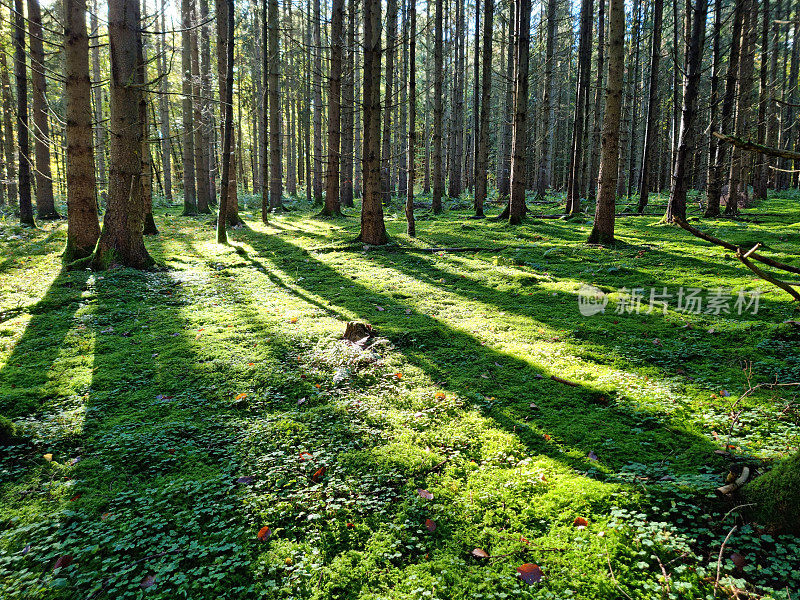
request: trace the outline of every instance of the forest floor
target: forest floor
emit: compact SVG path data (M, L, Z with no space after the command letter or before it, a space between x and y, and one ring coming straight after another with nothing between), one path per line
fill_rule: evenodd
M58 254L65 241L64 223L45 223L35 231L0 223L0 414L12 419L24 438L0 449L0 598L465 598L712 598L719 568L719 599L745 587L756 597L797 598L800 593L800 539L742 522L734 501L717 499L713 491L738 464L761 466L800 447L800 409L794 388L748 390L759 382L800 382L800 332L785 320L798 319L787 294L755 279L734 257L654 217L619 218L617 248L586 247L589 221L529 220L522 226L468 219L468 211L450 210L436 219L419 211L417 240L407 239L401 210L387 212L387 229L401 249L367 251L350 243L358 231L358 216L323 221L306 204L261 225L253 197L243 227L230 232L231 246L216 245L209 217L181 218L178 206L157 210L158 235L147 240L149 250L165 269L153 271L64 272ZM698 221L700 227L740 244L758 241L796 264L800 239L796 198L773 199L751 210L770 217ZM700 288L704 312L719 288L728 288L728 315L676 310L679 288ZM610 298L604 313L582 316L577 293L583 283L599 286ZM366 348L340 339L349 320L371 322L378 334ZM644 288L642 311L626 312L621 288ZM501 251L417 253L414 247L507 247ZM759 306L737 314L737 292L759 290ZM648 310L651 289L672 293L669 310Z

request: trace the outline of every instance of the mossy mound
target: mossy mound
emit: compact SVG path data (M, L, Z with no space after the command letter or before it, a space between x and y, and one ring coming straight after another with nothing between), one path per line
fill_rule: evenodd
M0 445L4 445L7 444L16 438L16 429L13 423L7 418L1 415L0 416Z
M796 453L791 457L780 462L771 471L755 480L744 489L747 502L756 504L752 513L755 520L759 523L770 526L787 533L800 534L800 521L798 517L800 513L800 453Z

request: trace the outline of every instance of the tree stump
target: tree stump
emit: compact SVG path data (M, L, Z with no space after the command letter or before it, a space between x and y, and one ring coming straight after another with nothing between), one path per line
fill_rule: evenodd
M346 329L342 338L352 342L357 343L365 341L374 335L374 330L370 324L356 321L352 321L347 323Z

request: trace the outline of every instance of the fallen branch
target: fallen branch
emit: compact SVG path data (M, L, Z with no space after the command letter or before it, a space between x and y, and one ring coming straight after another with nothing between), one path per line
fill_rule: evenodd
M800 302L800 294L787 283L779 280L755 266L748 258L759 245L757 244L755 247L746 253L742 253L741 249L737 250L737 258L758 277L782 289L792 296L793 299Z
M723 141L729 143L741 149L766 155L794 160L800 160L800 152L795 152L771 147L763 145L747 140L717 132L712 132L714 136Z
M746 466L742 468L742 472L738 478L729 484L719 487L716 491L718 495L723 496L729 495L743 486L748 481L750 474L750 468Z
M709 242L723 247L734 252L738 252L741 248L735 244L725 241L703 232L695 228L679 217L674 217L674 221L681 227L697 237ZM800 274L800 267L795 266L782 263L756 253L753 253L750 257L769 266L796 274Z
M553 374L550 378L551 380L574 387L580 387L580 384L578 383L567 380L554 375Z

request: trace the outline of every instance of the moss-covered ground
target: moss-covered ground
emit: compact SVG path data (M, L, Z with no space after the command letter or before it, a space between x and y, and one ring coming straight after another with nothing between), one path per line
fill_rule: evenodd
M27 231L5 223L0 229L0 412L21 436L0 446L0 598L27 598L426 598L650 599L731 597L739 589L755 597L800 597L800 541L792 535L747 520L747 509L713 491L745 464L757 472L800 447L800 411L794 386L751 389L755 384L800 382L800 329L785 321L799 320L788 295L755 279L734 257L652 217L620 218L617 248L587 247L588 221L532 220L517 228L452 210L437 219L419 212L417 240L407 239L401 211L387 213L387 229L399 248L369 251L350 243L358 231L358 216L323 221L303 203L261 225L255 198L243 197L246 227L230 231L231 246L217 246L208 217L180 218L180 207L160 208L155 218L161 233L146 242L163 269L145 273L119 268L100 273L63 271L58 254L66 237L62 222ZM763 242L772 254L797 265L800 236L796 198L770 199L740 220L697 221L699 227L740 244ZM583 316L577 293L585 283L609 293L605 312ZM378 333L366 348L340 340L347 320L369 321ZM680 289L699 288L703 313L676 310ZM627 303L623 289L644 289L641 311L619 310ZM650 289L671 294L668 310L649 310ZM517 576L522 563L536 563L543 576L532 584ZM414 248L470 246L503 250L429 253ZM757 314L752 303L738 315L737 299L750 303L760 288ZM729 298L728 311L714 309L713 298Z

